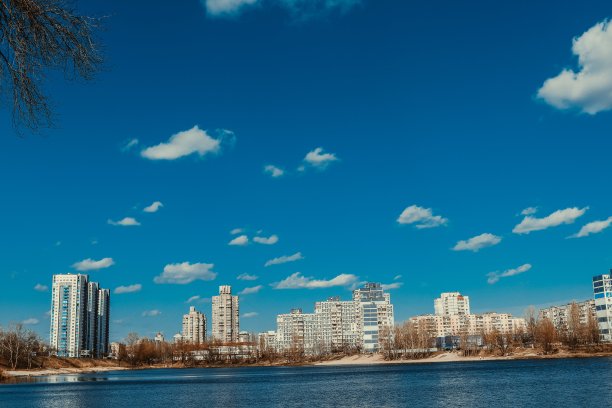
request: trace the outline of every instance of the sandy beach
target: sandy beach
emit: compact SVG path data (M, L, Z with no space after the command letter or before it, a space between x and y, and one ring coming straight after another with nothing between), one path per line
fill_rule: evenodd
M103 372L124 370L133 369L128 367L95 366L93 367L87 367L79 368L75 367L67 368L53 368L38 370L25 370L5 371L5 374L11 377L24 377L47 376L53 375L76 374L95 372Z

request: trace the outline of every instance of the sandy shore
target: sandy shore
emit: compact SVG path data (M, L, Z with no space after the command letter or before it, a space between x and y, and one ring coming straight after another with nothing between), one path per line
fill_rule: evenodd
M523 359L561 358L574 357L570 355L558 355L544 356L533 353L528 353L503 357L499 356L487 356L465 357L458 354L459 353L446 352L426 358L413 360L384 360L383 355L360 355L345 357L337 360L333 360L316 363L314 365L325 366L360 365L393 364L437 363L458 362L483 361L518 360Z
M50 369L34 370L25 370L5 371L5 374L11 377L24 377L47 376L53 375L76 374L98 372L106 372L111 371L126 370L131 368L125 367L98 366L100 367L67 368Z

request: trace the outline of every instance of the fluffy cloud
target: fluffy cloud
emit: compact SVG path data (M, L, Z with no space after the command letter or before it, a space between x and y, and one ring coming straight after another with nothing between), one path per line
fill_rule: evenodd
M252 287L248 287L242 290L239 294L240 295L244 295L255 294L259 292L263 287L262 285L257 285L259 286Z
M389 290L398 289L404 284L401 282L393 282L395 283L387 284L382 284L381 287L384 290Z
M139 226L141 225L135 218L131 217L126 217L118 221L114 221L110 219L106 222L111 225L116 226L126 226L124 227L133 226Z
M170 264L165 266L162 274L154 278L154 282L158 284L188 284L197 280L207 281L211 281L215 279L218 274L212 271L214 264L198 263L192 264L188 262L182 262L184 263Z
M575 108L592 115L599 112L612 109L612 31L607 20L596 24L580 36L573 39L572 51L578 58L578 64L579 70L563 69L560 74L545 81L543 85L538 91L537 96L558 109L566 109Z
M296 17L307 18L337 10L344 13L357 4L362 0L201 0L205 7L209 16L218 17L223 17L234 16L249 7L263 4L280 6Z
M228 244L228 245L233 246L244 246L248 244L249 242L249 240L247 236L245 235L241 235L231 240Z
M160 311L156 309L152 309L154 310L149 310L142 312L142 316L145 317L156 317L160 315L161 315L161 311Z
M244 229L240 228L236 228L230 231L231 236L232 235L235 235L240 234L244 232Z
M528 207L521 211L521 215L525 215L526 216L535 214L537 211L537 207Z
M585 225L581 228L579 232L567 238L579 238L589 236L589 235L599 233L608 228L612 223L612 217L607 218L609 219L604 220L591 222Z
M269 237L261 237L257 236L253 238L253 241L260 244L267 245L272 245L276 244L279 240L278 236L276 235L272 235Z
M412 205L404 209L396 221L401 224L415 224L415 227L419 229L433 228L446 225L449 220L438 215L434 216L431 208L424 208L416 205Z
M237 278L238 280L249 281L254 281L258 279L258 276L254 275L246 274L240 274Z
M143 285L139 284L131 284L133 285L122 286L118 286L114 291L115 294L120 294L133 293L141 291Z
M300 251L296 253L288 256L286 255L272 259L267 261L264 266L266 267L274 265L284 264L285 263L293 262L304 259Z
M490 284L494 284L503 278L514 276L528 271L532 268L532 264L524 264L514 269L510 269L505 271L499 272L499 271L487 273L487 278L488 276L487 282Z
M458 242L453 248L454 251L460 251L467 250L476 252L483 248L496 245L500 243L502 239L501 237L488 233L483 233L483 234L473 237L467 240L462 240Z
M286 172L282 169L273 165L266 165L264 168L264 172L274 178L277 178L283 176Z
M73 268L79 271L84 271L97 270L107 268L115 264L113 258L104 258L100 260L94 260L89 258L84 260L77 262L72 265Z
M341 286L349 286L357 281L358 277L352 274L341 274L330 280L316 280L311 277L304 277L300 272L296 272L283 280L273 285L274 289L298 289L305 288L309 289L326 288Z
M155 201L150 205L144 208L143 211L149 213L154 213L158 211L164 205L159 201Z
M39 324L39 320L35 318L28 318L30 319L23 320L21 323L21 324L26 325L35 325Z
M40 292L47 292L49 288L48 287L47 285L43 285L43 284L38 283L34 286L34 290Z
M319 169L323 170L330 164L334 162L339 160L335 154L331 153L325 153L323 148L318 147L306 154L305 158L303 160L306 165Z
M513 232L517 234L527 234L534 231L544 230L548 228L555 227L564 224L570 224L583 215L588 209L588 207L580 209L576 207L558 210L547 216L542 218L538 218L530 216L526 216L519 224L514 227Z
M243 318L252 318L258 316L258 313L256 312L247 312L242 315Z
M141 152L141 156L147 159L154 160L173 160L196 153L201 157L210 154L218 154L221 150L221 146L224 138L233 136L233 132L225 131L216 139L210 136L205 130L201 130L197 125L191 129L180 132L171 136L168 142L149 147L145 149Z

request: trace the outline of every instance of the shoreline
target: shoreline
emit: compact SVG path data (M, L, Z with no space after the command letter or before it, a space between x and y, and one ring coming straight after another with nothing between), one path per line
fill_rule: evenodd
M420 359L413 359L385 360L381 354L348 356L333 360L292 364L283 363L273 364L269 363L255 364L235 364L193 367L160 365L156 366L135 367L123 366L104 366L53 368L28 370L8 370L4 371L5 378L0 382L37 377L60 375L67 375L121 371L128 371L158 369L207 368L223 368L264 367L296 367L311 366L315 367L348 366L400 365L409 364L459 363L464 362L495 361L538 360L584 358L601 358L612 357L612 352L598 353L560 353L549 355L542 355L531 353L503 356L471 356L465 357L453 352L446 352L429 357Z

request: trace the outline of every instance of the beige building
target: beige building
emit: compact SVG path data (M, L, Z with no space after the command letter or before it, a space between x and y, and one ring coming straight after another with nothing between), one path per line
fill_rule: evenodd
M220 341L226 343L235 342L239 342L239 301L238 296L233 296L229 285L219 286L219 296L212 296L212 336L214 340Z
M196 310L194 306L191 306L189 312L183 316L182 327L182 340L188 342L196 344L204 343L206 340L206 316L202 313Z
M558 330L568 330L573 305L575 304L577 313L578 323L584 325L588 324L590 318L597 321L596 314L595 299L592 299L581 302L575 302L559 306L553 306L540 310L539 315L540 319L545 318L549 319Z
M442 293L440 297L434 300L434 311L435 315L443 316L464 315L470 315L470 308L469 297L461 295L459 292L448 292L446 293Z

